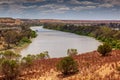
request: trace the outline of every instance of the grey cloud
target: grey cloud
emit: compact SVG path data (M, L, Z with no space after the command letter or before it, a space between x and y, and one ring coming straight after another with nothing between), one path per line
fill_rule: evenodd
M96 6L80 6L72 8L72 10L79 11L83 10L87 10L96 8Z
M63 3L65 1L63 0L57 0L58 3Z
M80 1L82 0L0 0L0 11L6 11L6 6L8 7L8 11L6 12L11 13L17 13L21 14L25 12L25 11L28 12L30 11L28 10L35 10L40 13L40 12L45 13L64 13L68 11L77 11L94 9L105 8L110 8L114 7L114 9L116 5L119 6L120 4L120 0L97 0L95 1L97 2L93 2L96 0L93 1L93 0L90 1L86 0L82 1L84 0ZM45 4L44 5L40 3L45 2ZM26 4L30 4L26 6L27 5L23 5L24 3ZM36 3L38 2L39 4ZM50 4L51 3L53 4Z
M9 5L9 10L6 12L13 14L14 13L18 14L22 14L24 10L24 9L21 8L24 6L20 5L14 4L13 5Z
M102 2L106 4L110 4L116 6L120 6L120 0L99 0L99 2Z
M98 5L98 7L101 7L110 8L115 6L113 4L106 3Z
M24 3L30 3L39 2L43 2L47 0L0 0L0 5L3 4L11 4Z
M26 3L30 3L39 2L43 2L47 0L18 0L14 2Z
M13 4L14 2L14 0L13 1L5 0L0 0L0 5L7 4Z
M32 5L30 6L22 6L19 8L24 9L32 9L38 7L36 5Z
M60 5L52 4L48 4L40 6L37 8L42 12L48 13L53 12L58 13L62 13L67 11L71 9L70 8L64 5Z
M72 0L68 3L74 4L78 4L87 5L95 5L100 3L98 3L87 1L80 1L76 0Z

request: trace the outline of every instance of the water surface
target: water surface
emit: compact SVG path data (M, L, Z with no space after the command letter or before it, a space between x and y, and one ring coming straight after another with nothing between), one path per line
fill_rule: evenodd
M79 54L82 53L89 52L97 49L97 48L100 44L100 42L99 42L93 38L84 36L82 36L71 33L64 32L52 30L46 29L41 28L43 27L31 27L32 30L37 30L38 32L37 31L38 36L34 39L33 40L31 44L26 48L21 51L21 53L24 57L25 56L28 54L37 54L44 51L48 51L50 56L50 57L54 58L52 57L63 57L67 55L67 49L73 48L77 49Z

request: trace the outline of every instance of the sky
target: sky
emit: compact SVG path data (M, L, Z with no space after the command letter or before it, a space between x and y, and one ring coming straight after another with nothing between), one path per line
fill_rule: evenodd
M82 20L120 20L120 0L0 0L0 17L11 17L16 18L33 19L59 19Z

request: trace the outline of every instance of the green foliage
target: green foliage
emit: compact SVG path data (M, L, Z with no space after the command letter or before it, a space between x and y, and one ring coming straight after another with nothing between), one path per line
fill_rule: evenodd
M12 51L3 51L5 52L1 52L0 55L0 70L3 75L4 75L4 79L2 80L16 80L16 79L18 76L20 72L19 69L19 59L21 56L20 55L15 53Z
M5 52L1 52L0 55L0 74L1 72L4 76L1 78L5 77L4 78L3 80L17 80L17 79L20 74L20 69L25 68L31 68L33 64L34 61L40 59L45 59L49 58L48 51L45 51L37 55L30 55L30 54L25 57L21 58L23 59L19 58L22 57L20 55L15 53L11 51L3 51Z
M59 62L58 62L57 66L57 70L61 71L64 75L67 75L78 72L78 65L76 61L75 62L73 58L69 56L70 57L65 57Z
M120 41L118 42L117 43L115 47L118 49L120 49Z
M33 38L37 37L37 35L35 31L31 31L31 37Z
M68 57L69 56L73 56L78 54L77 49L68 49L67 52Z
M48 51L45 51L39 54L34 55L30 55L30 54L25 57L22 58L22 65L26 67L28 67L32 66L34 60L44 59L48 59L49 58Z
M10 60L6 59L2 61L1 68L2 73L5 75L4 78L6 80L16 80L16 79L18 76L20 72L19 69L19 65L16 60Z
M1 35L2 33L1 38L2 36L5 43L5 45L3 45L3 49L1 50L8 49L12 48L16 46L20 46L24 44L25 43L31 43L31 40L29 39L34 38L37 36L36 32L31 30L30 27L30 26L23 24L21 25L20 25L17 27L15 27L19 29L20 28L23 30L4 30L0 32ZM1 45L3 43L1 42L0 42Z
M11 43L15 44L17 44L15 43L19 40L17 39L18 33L15 31L8 31L2 35L4 35L5 42L9 45L7 46L8 49L11 48L10 44L13 44Z
M96 26L84 26L69 24L70 25L66 24L61 24L63 25L57 24L45 24L44 27L45 28L57 30L68 32L75 33L79 35L83 35L93 37L103 42L110 44L112 47L112 48L116 49L120 49L120 47L118 43L120 43L120 31L119 30L115 30L109 27L103 26L102 25L98 27Z
M113 36L115 37L113 38L120 39L120 31L116 32L115 33Z
M36 55L37 59L46 59L50 57L48 54L48 51L45 51L41 53Z
M32 66L33 60L35 60L35 56L33 55L29 55L31 54L27 55L27 56L22 58L22 63L25 67L29 67Z
M16 60L22 56L19 54L17 54L12 51L8 51L10 50L6 51L1 53L0 52L1 58L5 59L9 59L12 60L12 59Z
M97 50L101 55L102 53L102 56L106 56L109 52L111 52L112 49L110 45L106 43L104 43L104 44L99 46Z
M26 37L24 37L20 40L20 44L29 43L31 43L31 40Z

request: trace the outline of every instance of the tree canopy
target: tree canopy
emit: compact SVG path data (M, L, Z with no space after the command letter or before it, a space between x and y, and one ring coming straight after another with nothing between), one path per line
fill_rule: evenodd
M70 57L65 57L59 62L58 62L57 66L57 70L61 72L63 73L61 74L67 75L72 74L78 72L78 65L76 61L75 62L73 58L69 56Z

